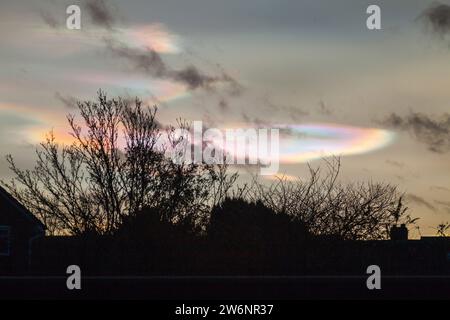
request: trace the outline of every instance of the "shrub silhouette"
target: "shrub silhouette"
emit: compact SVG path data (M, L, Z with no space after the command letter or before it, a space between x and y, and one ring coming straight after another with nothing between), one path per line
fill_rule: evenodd
M218 264L226 264L221 271L235 273L272 273L281 272L286 273L292 267L300 270L298 261L300 251L304 251L304 245L309 236L304 224L300 221L293 220L287 214L276 213L261 202L251 202L241 199L227 199L222 204L213 208L208 229L208 239L214 248L214 254Z
M136 214L125 218L121 226L112 237L110 248L110 267L113 271L121 273L125 271L129 273L142 273L175 274L179 272L184 273L194 268L193 264L196 260L196 258L202 252L196 252L199 248L200 238L191 232L190 226L181 224L174 224L162 218L160 212L150 207L142 210Z
M213 208L211 215L208 235L212 241L222 244L231 248L240 247L244 245L253 247L258 246L266 246L277 243L282 244L300 240L306 237L307 232L302 222L299 221L295 222L287 215L282 213L276 213L261 202L252 203L242 199L230 199L228 198L220 205Z

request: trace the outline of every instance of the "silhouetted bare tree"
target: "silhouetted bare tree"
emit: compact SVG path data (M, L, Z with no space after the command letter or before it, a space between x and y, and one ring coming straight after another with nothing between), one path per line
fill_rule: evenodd
M310 232L316 235L331 235L346 239L381 239L387 237L390 226L401 221L408 224L414 223L417 219L413 219L405 213L407 209L403 206L402 197L395 186L388 184L369 182L364 183L344 184L337 182L341 165L339 158L323 159L325 166L325 173L321 173L321 167L315 168L309 166L309 179L305 181L301 180L294 182L281 178L268 186L255 181L245 196L253 201L261 201L268 207L278 213L287 213L293 220L297 219L303 221Z
M155 119L156 107L152 108L144 107L138 98L132 103L121 98L108 99L105 93L99 91L97 101L78 102L78 109L83 123L78 123L75 116L69 114L68 119L74 141L71 145L59 145L52 132L37 150L37 161L33 170L25 170L18 168L12 156L6 157L15 176L9 183L1 181L14 196L44 222L50 234L83 234L87 233L104 234L112 234L120 225L125 217L135 214L145 208L154 208L153 212L158 212L162 220L177 223L185 223L195 227L205 226L204 219L208 216L211 206L222 200L236 179L236 175L228 175L226 166L197 164L188 162L176 163L165 157L165 151L180 142L180 138L175 136L173 127L163 129ZM166 133L169 139L161 140L162 131ZM181 127L186 125L180 122Z

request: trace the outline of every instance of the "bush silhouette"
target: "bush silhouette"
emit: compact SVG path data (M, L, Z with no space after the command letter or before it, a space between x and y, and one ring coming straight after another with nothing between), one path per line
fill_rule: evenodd
M199 238L191 233L189 227L179 224L174 224L163 219L157 210L150 208L146 208L134 215L126 218L117 232L113 235L110 248L112 261L110 263L113 270L122 273L125 271L133 273L160 273L174 274L178 272L184 272L192 269L192 265L196 255L201 254L200 252L195 252L198 248Z
M307 233L306 229L301 221L295 222L288 215L280 213L278 214L260 202L252 203L242 199L226 199L222 204L213 208L211 215L208 235L212 241L222 244L231 248L246 246L256 247L261 246L269 246L272 244L285 244L305 238Z

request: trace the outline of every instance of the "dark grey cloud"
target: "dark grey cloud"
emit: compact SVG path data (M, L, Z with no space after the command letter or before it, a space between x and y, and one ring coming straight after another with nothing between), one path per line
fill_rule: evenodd
M109 51L113 56L123 58L129 61L133 66L137 70L149 74L153 77L159 78L163 78L167 77L168 73L168 68L165 63L157 52L153 50L143 50L135 48L131 48L125 45L118 43L111 39L106 39L105 42Z
M450 6L446 4L436 2L422 12L419 17L419 20L423 21L428 29L439 36L443 36L447 35L450 31Z
M88 15L90 19L93 24L107 28L112 28L116 22L117 19L115 10L110 6L110 4L103 0L85 0L82 4L85 11Z
M244 90L244 86L226 72L220 64L213 64L216 68L215 74L211 75L207 74L192 64L186 66L180 69L174 69L166 63L158 52L142 48L130 47L120 42L114 40L115 31L113 27L118 21L118 13L110 3L104 0L83 0L80 5L83 17L84 13L93 24L109 29L109 35L103 39L106 46L106 50L114 56L127 60L133 67L137 71L143 72L154 78L164 79L174 81L185 85L190 90L202 89L211 92L218 93L219 89L223 93L230 97L239 96ZM60 24L49 11L41 11L41 17L46 23L52 27L56 27ZM227 108L228 102L225 96L222 96L219 105L221 109ZM73 103L59 94L56 97L66 105Z
M425 207L434 212L436 212L437 211L435 206L434 206L429 202L423 198L419 196L412 194L407 194L406 197L407 201L417 204L417 205Z
M401 116L395 113L393 113L380 122L382 124L395 129L407 131L420 142L426 144L431 151L441 153L450 151L450 114L444 114L436 118L432 118L424 114L415 112L411 112L405 116Z
M75 109L77 106L77 100L75 97L67 95L64 95L58 92L55 93L55 98L64 104L65 107L71 109Z
M184 83L191 89L203 88L208 89L212 89L212 86L214 83L226 81L224 77L216 77L205 75L194 66L190 65L180 70L168 70L167 76L178 82Z
M107 49L113 56L122 58L126 60L133 66L135 70L143 72L155 78L166 79L178 82L187 86L189 90L203 89L209 91L215 91L219 85L227 85L229 93L235 95L241 92L244 88L236 80L222 70L219 70L219 75L207 75L192 64L181 69L173 69L165 63L160 54L153 50L128 47L122 43L118 43L111 39L106 39Z

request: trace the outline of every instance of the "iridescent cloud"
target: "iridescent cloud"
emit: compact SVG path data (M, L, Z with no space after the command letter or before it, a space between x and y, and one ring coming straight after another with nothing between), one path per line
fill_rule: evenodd
M172 33L162 24L158 23L148 25L138 26L128 29L118 29L118 39L129 46L146 48L161 53L177 53L180 51L179 44L179 37Z
M328 123L326 124L316 123L294 125L288 124L275 124L267 127L279 129L279 161L286 164L293 163L302 163L326 157L335 156L343 156L363 154L383 148L392 143L395 137L394 133L390 131L376 128L368 128ZM241 159L245 158L245 154L239 154L243 149L232 150L227 148L226 150L229 154ZM262 161L267 163L269 160L266 155ZM217 145L222 145L217 141L213 141ZM235 124L232 128L238 128Z
M394 133L390 131L376 128L367 128L336 124L316 124L287 125L282 125L274 126L280 128L280 160L284 163L298 163L335 155L340 156L363 154L382 148L390 144L394 138Z

